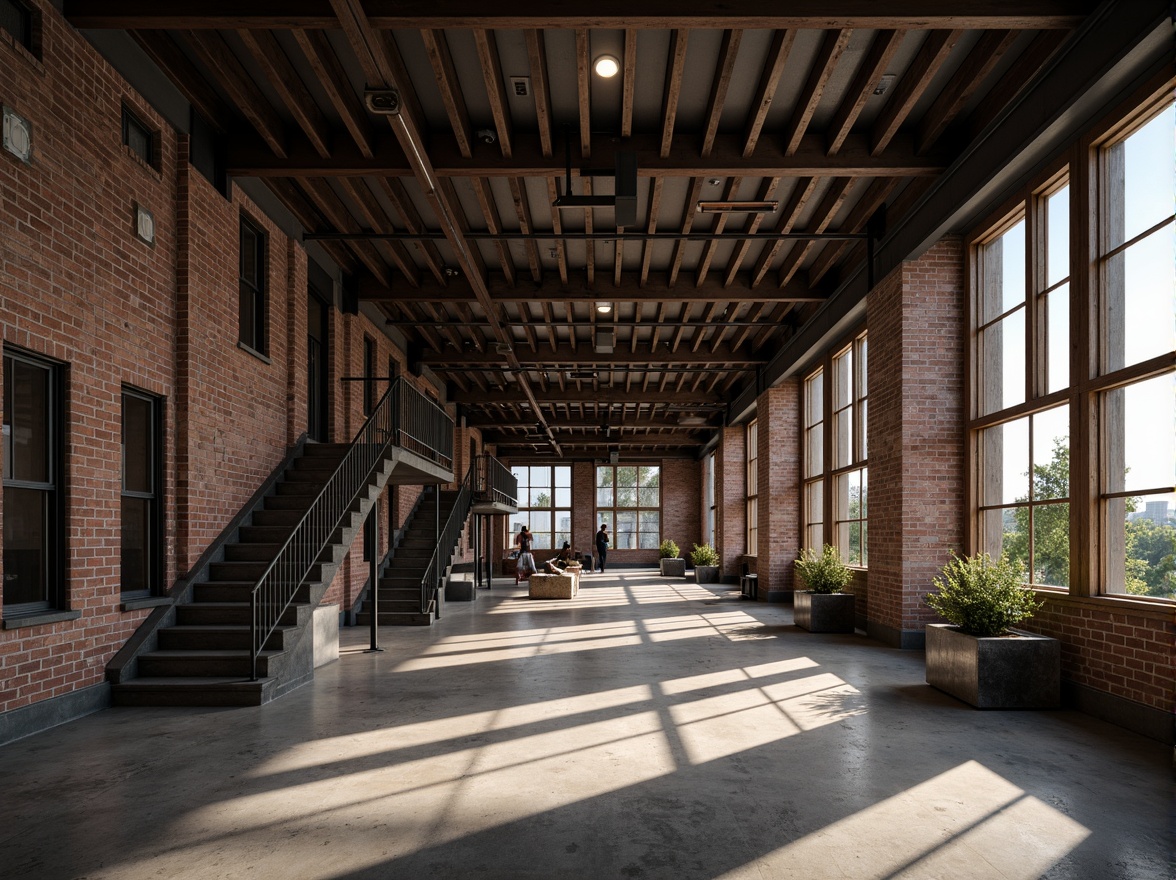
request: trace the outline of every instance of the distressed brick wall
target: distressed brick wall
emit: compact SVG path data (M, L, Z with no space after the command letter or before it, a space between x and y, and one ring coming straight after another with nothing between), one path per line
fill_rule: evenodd
M686 559L693 544L702 542L702 523L699 499L703 494L702 476L703 466L701 461L678 459L667 459L662 462L661 482L662 492L662 517L661 532L662 540L673 539L679 546L681 555ZM659 554L654 553L653 562L659 558Z
M964 308L965 300L962 243L956 238L945 238L920 258L897 268L868 294L869 345L868 372L869 401L868 446L869 455L868 614L871 634L891 644L921 645L924 624L937 619L922 601L952 548L961 548L964 536L964 433L963 424Z
M798 380L789 380L762 393L757 399L758 539L756 553L756 571L758 575L758 598L762 601L782 598L793 590L793 567L800 545L800 384Z
M722 437L717 451L715 467L716 471L716 546L721 558L721 575L725 577L738 576L741 572L740 565L742 557L747 554L745 469L746 456L745 429L742 425L722 429Z

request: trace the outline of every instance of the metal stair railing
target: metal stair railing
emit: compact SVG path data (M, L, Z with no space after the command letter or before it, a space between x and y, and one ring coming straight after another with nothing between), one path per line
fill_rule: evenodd
M481 499L517 508L518 480L510 470L489 453L484 453L475 458L478 469L475 485L475 494Z
M333 538L360 492L368 487L373 471L395 445L443 467L452 467L453 445L453 420L438 406L402 378L393 383L354 438L343 459L253 587L251 595L251 680L256 680L258 656L307 576Z
M428 613L431 602L435 602L436 614L440 618L440 603L439 599L440 581L444 567L444 561L452 555L459 541L462 529L472 505L472 489L476 465L472 463L462 483L452 509L444 525L441 529L438 542L421 582L420 610L423 615ZM438 488L437 501L439 510L440 504L440 492ZM443 549L447 555L442 556Z

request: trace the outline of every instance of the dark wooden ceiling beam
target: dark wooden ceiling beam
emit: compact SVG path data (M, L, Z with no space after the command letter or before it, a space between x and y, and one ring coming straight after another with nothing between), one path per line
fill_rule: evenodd
M646 231L649 235L657 232L657 220L660 209L663 182L662 178L655 178L651 187L651 193L648 208ZM647 284L654 246L654 242L646 241L643 247L642 264L639 283L643 287Z
M502 73L496 38L493 31L478 28L473 31L489 104L494 121L501 153L506 159L511 156L513 131L504 79Z
M683 221L681 225L681 233L690 233L696 214L695 206L699 198L703 181L702 177L693 177L683 206ZM676 283L678 274L680 270L687 241L683 240L676 242L668 275L668 284L672 289Z
M778 29L775 33L752 105L752 111L745 135L742 156L747 158L754 154L763 126L775 96L784 67L795 40L796 31L788 29Z
M743 157L743 134L716 134L710 156L704 161L693 148L677 142L667 157L659 156L660 142L657 135L636 134L625 143L638 157L638 176L762 177L817 176L862 177L887 176L909 177L938 175L948 166L947 154L915 155L913 136L905 133L894 136L888 150L871 156L866 134L850 133L835 156L828 156L824 134L807 134L794 154L785 157L781 137L761 134L754 155ZM241 138L228 145L226 160L229 172L237 176L261 177L373 175L404 177L414 174L410 163L393 138L378 138L374 158L366 158L344 137L332 137L335 147L331 159L322 159L304 139L291 139L287 158L278 160L268 146L255 138ZM511 158L504 158L497 146L475 143L471 158L462 156L450 131L429 132L429 156L438 175L449 177L533 177L564 176L565 168L562 157L543 156L538 134L515 131ZM575 165L574 173L611 175L618 144L616 137L597 135L590 137L591 165Z
M635 10L632 0L598 0L575 4L553 4L547 0L521 0L489 10L484 0L448 0L444 3L400 0L365 0L364 7L372 29L470 28L471 22L494 29L559 28L663 29L668 28L908 28L1041 29L1074 27L1098 5L1094 0L1026 0L1014 3L994 3L990 0L959 0L948 5L938 0L906 0L902 5L822 0L793 0L784 6L776 0L750 0L736 4L675 0L648 0ZM288 0L282 3L250 3L239 0L176 0L163 4L153 0L65 0L64 15L76 28L215 29L261 28L270 29L333 29L339 25L330 0Z
M702 255L695 270L695 287L700 286L704 283L716 251L721 242L717 240L710 240L705 243ZM727 201L735 200L743 179L739 177L732 177L728 181L722 198ZM728 221L735 216L731 214L723 213L716 216L711 231L716 234L721 234L724 230ZM687 205L688 210L693 206Z
M928 33L917 54L908 67L899 77L897 86L874 123L869 142L869 151L871 156L880 156L898 136L899 129L963 35L962 29L932 31Z
M497 234L503 231L502 223L489 181L484 179L476 178L472 182L474 192L480 206L487 229L491 232ZM513 258L507 242L499 240L494 242L502 270L507 284L512 288L516 283L516 272Z
M812 231L823 232L832 224L846 199L853 181L847 178L839 178L832 181L825 195L815 210L812 220L816 225ZM816 241L796 241L783 261L778 274L777 286L783 287L791 281L803 260L815 247Z
M581 149L582 158L590 158L592 145L590 103L590 48L589 31L585 28L578 28L575 32L577 79L577 96Z
M591 402L597 405L656 404L666 404L685 407L691 410L719 409L728 403L717 395L698 395L687 393L640 391L625 392L609 388L601 388L593 392ZM521 404L529 402L529 398L521 391L512 388L495 392L492 400L481 394L459 394L452 397L451 402L484 408L499 405ZM552 405L566 403L568 399L561 394L537 394L533 396L540 405L547 404Z
M877 87L906 34L906 30L885 30L877 33L848 90L826 131L829 155L835 155L841 147L869 98Z
M285 207L306 230L313 230L319 228L326 222L292 181L272 179L264 182ZM355 275L359 269L351 250L341 241L325 241L318 243L345 273Z
M350 231L359 229L359 225L350 211L333 191L327 181L321 178L301 180L299 184L309 200L328 222L336 227ZM354 241L349 243L359 261L382 283L390 283L389 266L371 242Z
M557 178L547 178L547 185L548 200L552 203L551 210L552 231L557 234L562 233L562 220L559 209L553 203L557 197ZM568 272L567 249L564 239L558 238L555 242L557 265L561 283L565 286L569 283Z
M660 147L658 155L663 159L670 156L677 112L681 91L689 32L685 30L676 29L671 32L669 52L669 61L667 66L662 107L662 126Z
M180 91L188 102L215 131L222 132L227 130L234 113L211 86L188 57L168 34L157 31L131 31L130 35L149 57Z
M629 28L625 30L622 72L623 78L622 89L621 137L626 138L630 137L632 133L636 72L637 44L637 29Z
M753 242L745 239L737 242L734 250L728 261L723 283L725 288L731 286L738 276L742 264ZM780 181L780 178L770 178L762 185L757 197L761 202L773 199ZM748 234L756 234L767 215L761 214L753 214L745 225L744 232Z
M402 181L396 178L375 177L375 182L378 190L387 200L399 217L401 222L410 233L418 234L425 231L426 227L415 205L412 201ZM414 243L426 264L439 284L444 286L449 282L445 272L444 260L436 244L432 241L420 241Z
M359 216L368 228L375 230L392 230L393 228L383 208L373 194L365 181L352 178L345 178L339 181L339 185L358 210ZM380 248L377 241L377 249L388 255L393 263L398 267L409 285L415 288L420 287L420 273L407 250L400 241L386 241L382 243L392 247Z
M552 116L550 92L547 65L545 43L542 30L528 29L525 35L528 51L532 90L534 98L541 152L544 157L551 157L553 153L551 122Z
M1069 37L1069 32L1062 30L1049 30L1039 33L994 86L981 100L975 110L968 116L967 125L972 138L976 136L993 121L1032 80L1037 73Z
M615 429L666 429L672 431L693 432L716 429L718 424L692 425L682 425L678 420L666 417L654 418L626 410L621 414L610 417L608 424ZM509 421L487 415L479 410L469 409L467 415L467 425L480 428L489 428L504 431L533 430L535 421ZM557 432L600 428L603 420L574 417L564 414L559 417L558 425L553 423L553 430ZM570 390L574 394L578 394L575 388Z
M469 159L472 155L472 128L464 96L448 45L447 37L443 31L426 29L421 31L422 36L439 91L455 137L459 151L463 157Z
M594 351L572 351L570 345L560 345L556 352L519 354L517 360L521 369L536 369L557 370L565 367L590 368L606 371L611 367L629 368L635 365L652 364L660 371L674 371L675 366L690 366L705 365L719 367L733 367L741 369L764 363L766 359L726 348L715 352L681 352L653 355L640 351L635 354L627 353L599 354ZM432 367L443 367L447 365L462 369L504 369L505 356L492 351L480 355L459 350L425 357L421 362Z
M840 227L842 231L855 232L863 230L871 217L884 203L897 184L897 180L890 178L880 178L869 185L865 192L859 197ZM827 242L808 271L807 282L810 287L816 286L837 262L842 253L846 250L847 242Z
M240 30L238 36L265 75L269 85L278 95L320 156L328 158L331 152L330 132L327 121L310 92L272 32L260 30Z
M826 33L785 132L785 156L792 156L797 152L817 107L824 96L825 89L836 67L848 44L852 32L847 28Z
M797 180L786 204L780 213L773 233L777 235L791 232L813 194L819 181L817 177L807 176ZM750 286L755 289L762 281L783 244L783 240L779 240L774 244L763 248L752 272Z
M705 130L700 152L702 158L708 158L713 148L727 94L730 84L742 37L742 29L729 29L724 31L721 44L719 58L707 108Z
M526 187L526 181L521 178L509 178L510 190L521 232L526 233L532 232L534 228ZM543 275L543 268L538 249L538 242L534 240L527 240L525 246L532 278L535 283L541 283Z
M362 155L370 159L374 154L374 136L365 110L333 48L324 33L319 31L295 30L292 35L319 81L328 98Z

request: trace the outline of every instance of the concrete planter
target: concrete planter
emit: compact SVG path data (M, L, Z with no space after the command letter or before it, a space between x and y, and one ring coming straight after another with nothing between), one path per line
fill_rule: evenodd
M811 632L830 633L853 633L855 629L855 596L851 593L836 593L824 594L807 591L795 591L794 596L794 621L796 625Z
M661 558L659 561L661 577L677 577L684 578L686 575L686 560L683 558Z
M695 578L697 583L717 583L719 580L719 566L694 566Z
M929 624L926 628L926 679L929 684L977 708L1057 708L1060 704L1060 643L1052 638L1014 630L1010 635L980 638L960 632L957 627L947 624Z

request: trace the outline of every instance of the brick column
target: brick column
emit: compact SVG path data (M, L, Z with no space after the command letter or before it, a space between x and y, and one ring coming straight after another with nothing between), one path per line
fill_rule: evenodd
M938 619L922 602L952 548L962 548L967 511L964 506L965 437L963 424L965 303L963 253L959 239L944 239L917 260L901 265L869 293L867 301L869 336L869 415L868 632L872 637L896 647L923 648L925 623Z
M573 551L577 553L594 553L594 540L599 524L595 519L595 465L591 462L572 462L572 503L573 509L571 542Z
M307 383L308 332L307 328L308 268L306 252L298 241L291 239L287 241L287 286L286 299L287 321L287 445L293 445L307 429L308 388Z
M800 548L800 384L798 380L789 380L762 393L757 400L758 526L757 561L758 593L760 601L791 601L793 588L793 564Z
M737 577L740 573L739 565L740 557L746 553L746 529L744 471L746 464L745 453L744 426L723 428L715 460L716 505L715 518L715 544L721 559L720 575L724 577ZM689 558L690 546L684 546L682 552L684 557Z

